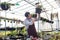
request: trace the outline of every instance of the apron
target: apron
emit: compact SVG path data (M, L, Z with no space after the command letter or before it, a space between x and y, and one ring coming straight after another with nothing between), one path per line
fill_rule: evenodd
M30 25L27 31L29 36L30 37L31 36L39 38L38 37L37 32L36 31L34 23L33 25Z

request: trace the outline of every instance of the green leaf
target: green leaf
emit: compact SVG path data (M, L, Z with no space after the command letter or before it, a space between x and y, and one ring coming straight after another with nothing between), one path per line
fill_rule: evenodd
M17 6L20 6L18 5L20 4L16 3Z

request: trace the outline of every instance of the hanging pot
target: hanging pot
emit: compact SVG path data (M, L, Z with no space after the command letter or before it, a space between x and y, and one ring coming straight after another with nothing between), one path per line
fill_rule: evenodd
M1 3L1 9L4 10L8 10L10 7L8 3Z

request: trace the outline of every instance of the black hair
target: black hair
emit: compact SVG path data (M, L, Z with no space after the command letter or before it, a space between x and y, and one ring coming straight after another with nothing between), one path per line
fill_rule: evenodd
M25 17L29 17L28 16L30 13L31 12L26 12L25 15Z
M35 5L39 4L39 2L37 3L35 3Z

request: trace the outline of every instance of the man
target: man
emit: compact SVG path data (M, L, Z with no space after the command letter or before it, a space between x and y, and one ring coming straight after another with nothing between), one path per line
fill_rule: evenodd
M37 38L38 37L37 34L36 30L34 25L35 19L32 19L32 17L30 13L28 12L26 12L25 15L26 18L24 22L25 26L26 26L27 32L30 38L31 35L33 38Z

